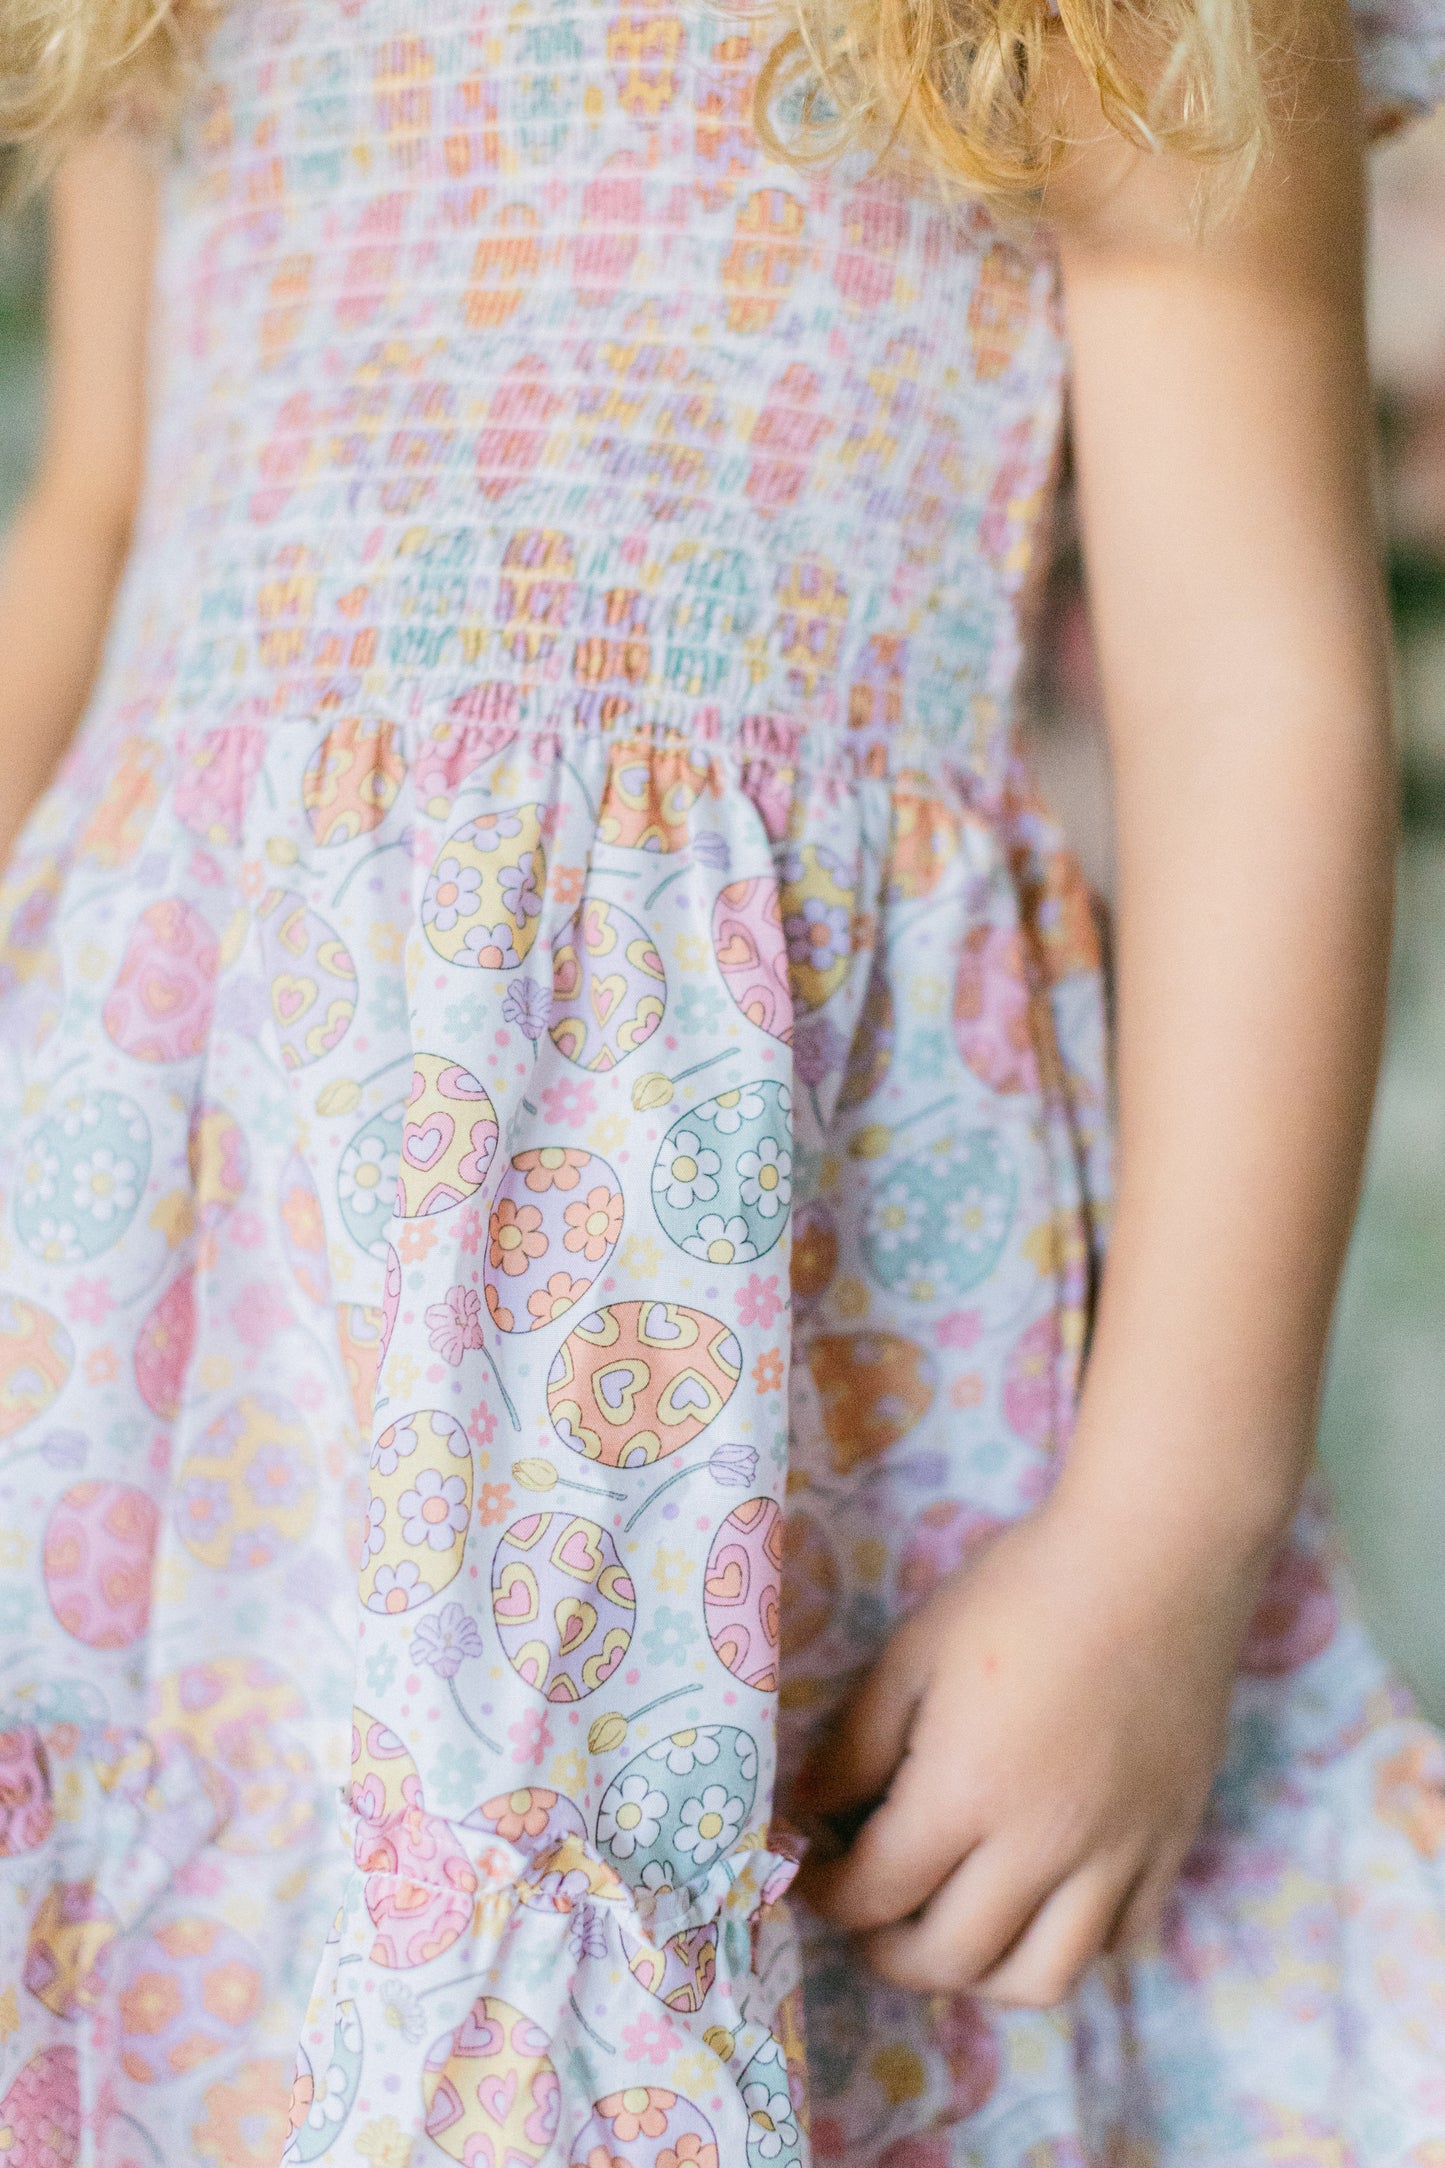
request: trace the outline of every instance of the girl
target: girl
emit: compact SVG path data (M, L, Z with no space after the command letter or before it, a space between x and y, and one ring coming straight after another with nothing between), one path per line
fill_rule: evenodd
M870 2168L1436 2167L1445 2156L1445 1756L1363 1638L1323 1511L1298 1502L1378 1044L1392 840L1385 641L1369 527L1357 83L1341 4L984 0L940 12L811 0L802 27L660 0L236 0L212 21L112 0L5 0L11 132L70 147L56 184L51 429L3 585L4 1107L0 1412L5 1510L3 2122L7 2164L301 2164L790 2168L813 2151ZM1057 443L1066 315L1091 581L1118 768L1122 1186L1076 1426L1108 1170L1099 977L1082 886L1021 775L1012 728L1019 610ZM1373 107L1424 102L1441 70L1445 9L1358 22ZM180 85L173 156L91 124ZM799 1904L781 1904L798 1849L772 1820L779 1675L791 1817L813 1837ZM1033 192L1046 228L985 212Z

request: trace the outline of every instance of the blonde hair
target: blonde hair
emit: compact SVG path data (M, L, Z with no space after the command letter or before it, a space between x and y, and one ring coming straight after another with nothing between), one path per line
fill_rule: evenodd
M828 154L849 140L902 146L975 193L1004 199L1038 192L1061 146L1043 81L1046 46L1065 39L1095 86L1107 121L1134 141L1204 159L1249 159L1264 141L1267 123L1248 0L783 0L790 18L762 71L756 106L759 129L771 147L794 159ZM122 111L154 119L173 105L209 27L214 0L0 0L0 143L21 146L32 172L47 168L73 138Z

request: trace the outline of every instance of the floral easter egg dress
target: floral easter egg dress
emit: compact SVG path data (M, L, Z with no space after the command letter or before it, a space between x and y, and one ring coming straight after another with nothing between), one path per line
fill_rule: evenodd
M372 2168L789 2168L805 2159L908 2168L1438 2165L1445 2157L1445 1756L1363 1637L1324 1515L1303 1514L1248 1644L1228 1765L1159 1950L1045 2016L898 1995L788 1910L789 1844L772 1826L779 1709L791 1758L902 1614L1047 1488L1067 1436L1108 1184L1103 1012L1088 896L1022 775L1013 736L1019 609L1056 448L1065 351L1050 257L858 160L802 172L764 160L750 118L767 29L748 13L643 0L237 0L222 20L166 186L145 498L100 680L72 753L23 835L0 900L0 2125L5 2168L333 2165ZM1423 103L1445 66L1435 4L1360 15L1379 101Z

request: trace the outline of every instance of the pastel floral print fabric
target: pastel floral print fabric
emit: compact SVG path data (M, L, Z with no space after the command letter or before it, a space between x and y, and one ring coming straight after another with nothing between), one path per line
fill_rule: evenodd
M25 833L0 903L0 2147L8 2168L276 2167L794 2168L807 2157L870 2168L1436 2167L1445 2154L1445 1756L1363 1638L1323 1512L1303 1515L1250 1638L1228 1765L1159 1950L1044 2017L886 1992L785 1903L793 1845L772 1817L777 1778L901 1615L1046 1488L1065 1444L1108 1192L1102 1005L1088 897L1022 777L1011 732L1018 612L1055 450L1064 355L1050 260L860 162L803 174L763 161L749 119L767 28L745 14L648 0L254 0L223 20L168 183L147 496L103 674L71 758ZM1381 103L1433 96L1443 26L1426 5L1362 22Z

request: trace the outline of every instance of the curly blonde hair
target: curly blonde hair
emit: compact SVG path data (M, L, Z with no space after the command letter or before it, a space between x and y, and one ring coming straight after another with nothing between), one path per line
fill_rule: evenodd
M999 199L1036 194L1060 149L1058 121L1044 88L1046 48L1064 39L1097 89L1106 119L1134 141L1204 159L1249 159L1265 140L1267 121L1249 0L781 0L781 31L759 79L756 117L765 142L793 160L827 155L849 140L906 148L971 191ZM21 146L31 171L46 169L71 140L120 111L156 119L173 105L201 49L217 0L0 0L0 143Z

